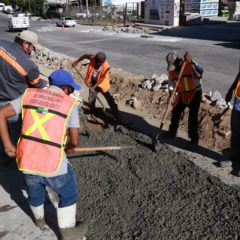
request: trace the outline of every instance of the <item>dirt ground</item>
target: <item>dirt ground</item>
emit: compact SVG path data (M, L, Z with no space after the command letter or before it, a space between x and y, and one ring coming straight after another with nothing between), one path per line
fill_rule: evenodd
M115 239L136 239L140 240L179 239L240 239L240 198L239 189L227 186L216 178L211 176L186 159L182 153L175 153L166 145L162 145L161 150L156 154L149 149L150 139L144 135L130 130L123 129L123 132L114 132L112 128L92 131L90 137L81 136L81 146L113 145L130 146L133 148L114 151L83 154L70 160L76 170L79 190L79 201L77 213L77 221L84 221L89 223L89 230L88 239Z
M144 76L138 76L127 73L121 70L113 69L115 70L111 70L111 76L112 84L111 91L115 94L120 94L118 97L120 101L127 102L133 94L141 103L141 111L146 111L152 118L159 119L159 123L162 119L162 116L167 105L168 98L168 94L163 88L156 92L141 88L140 85L144 79ZM222 113L223 110L215 106L202 101L200 108L199 115L199 123L200 141L200 145L212 149L216 149L221 150L230 147L230 135L225 135L230 129L230 119L231 111L226 112L222 121L215 125L213 119L217 119L217 116ZM188 109L186 109L184 114L183 114L179 129L181 131L187 132L188 120ZM171 114L169 114L168 118L168 122L170 122Z

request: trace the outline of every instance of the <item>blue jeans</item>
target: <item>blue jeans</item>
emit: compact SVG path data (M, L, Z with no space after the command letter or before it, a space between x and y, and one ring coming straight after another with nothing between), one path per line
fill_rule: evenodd
M59 197L59 201L58 206L61 207L66 207L75 204L77 201L77 184L76 175L71 165L69 163L68 165L68 169L67 173L59 176L53 177L45 177L34 175L28 174L24 174L25 181L27 189L28 197L28 201L31 206L35 206L35 207L39 206L43 204L45 200L45 192L46 194L45 188L46 186L50 187L53 191L57 193Z

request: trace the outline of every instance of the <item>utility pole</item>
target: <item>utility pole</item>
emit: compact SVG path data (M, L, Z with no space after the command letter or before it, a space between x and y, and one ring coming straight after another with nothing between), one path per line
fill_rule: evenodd
M87 19L88 17L88 12L89 14L88 5L88 0L86 0L86 9Z
M28 0L28 5L29 13L31 13L31 0Z

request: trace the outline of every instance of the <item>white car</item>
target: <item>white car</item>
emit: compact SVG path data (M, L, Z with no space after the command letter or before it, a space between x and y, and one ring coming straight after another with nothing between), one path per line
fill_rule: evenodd
M77 21L70 17L63 17L59 19L56 23L57 26L72 27L76 27L74 26L78 23L75 22Z
M85 18L90 17L93 15L88 11L89 12L86 11L82 12L76 13L76 18Z

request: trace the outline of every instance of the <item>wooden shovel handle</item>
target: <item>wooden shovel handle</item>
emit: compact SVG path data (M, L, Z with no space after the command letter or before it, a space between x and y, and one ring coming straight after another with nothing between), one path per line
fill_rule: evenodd
M172 93L167 105L167 106L163 115L163 116L161 123L160 128L161 130L166 121L168 114L169 113L173 98L174 98L176 91L182 76L184 68L185 68L186 62L187 61L184 61L181 68L180 72L178 76L178 78Z

